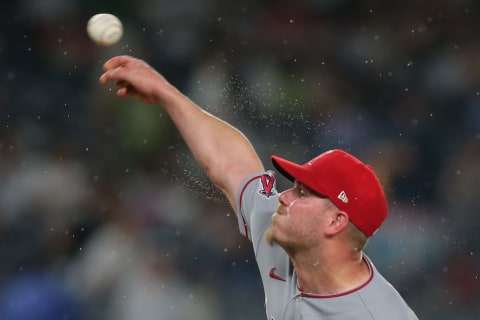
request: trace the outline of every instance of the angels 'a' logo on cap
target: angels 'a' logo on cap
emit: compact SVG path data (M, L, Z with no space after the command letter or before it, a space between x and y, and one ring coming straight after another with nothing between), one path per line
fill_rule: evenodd
M345 192L345 191L342 190L338 195L337 198L341 200L342 202L347 203L349 202L347 201L349 201L347 196Z

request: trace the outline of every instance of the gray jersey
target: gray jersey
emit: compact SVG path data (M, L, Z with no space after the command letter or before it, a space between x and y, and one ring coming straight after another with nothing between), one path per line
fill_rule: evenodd
M268 320L331 319L354 320L377 320L384 319L395 320L418 319L392 285L386 281L366 256L364 258L370 269L370 277L367 282L360 286L351 290L333 295L321 295L304 293L299 290L295 272L285 251L277 245L271 246L264 240L264 234L270 223L271 217L278 203L278 193L275 187L275 178L272 171L249 176L244 182L237 193L237 199L239 206L238 219L240 232L252 242L265 292L265 305Z

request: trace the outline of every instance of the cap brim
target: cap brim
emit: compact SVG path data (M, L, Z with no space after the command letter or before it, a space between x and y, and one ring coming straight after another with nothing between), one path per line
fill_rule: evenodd
M308 185L310 184L311 177L305 170L304 166L295 163L273 155L271 158L272 163L278 172L279 172L288 179L293 182L293 181L297 180Z
M295 181L294 174L290 173L291 171L295 172L299 170L298 165L294 163L289 161L273 155L272 157L271 155L271 160L276 170L284 176L291 181Z
M297 181L305 185L311 189L319 194L324 196L328 196L320 185L318 184L305 167L305 165L299 165L295 163L281 158L277 156L271 156L271 160L276 170L292 182Z

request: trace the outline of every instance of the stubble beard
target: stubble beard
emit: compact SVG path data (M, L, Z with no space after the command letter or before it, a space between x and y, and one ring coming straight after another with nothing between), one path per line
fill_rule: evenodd
M270 225L266 231L264 236L267 243L271 246L273 246L276 242L273 229L273 222L274 216L273 214L270 221ZM281 205L277 206L277 212L279 208L280 206Z
M275 240L272 227L270 224L270 226L266 231L264 236L267 243L271 246L273 246L275 244Z
M273 228L273 223L274 215L271 216L270 225L266 231L264 237L267 243L271 246L278 243L275 238ZM277 214L279 212L283 212L281 211L285 209L284 208L280 202L277 206L276 210Z

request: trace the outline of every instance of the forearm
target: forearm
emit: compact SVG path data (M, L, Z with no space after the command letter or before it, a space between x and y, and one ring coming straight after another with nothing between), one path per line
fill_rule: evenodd
M258 171L263 171L263 167L254 149L248 139L238 130L227 123L202 109L187 97L173 89L164 102L164 108L171 118L199 164L205 171L214 184L225 194L235 208L234 199L238 186L248 174Z
M246 137L239 131L225 122L202 109L168 82L164 77L142 60L137 59L127 56L118 56L107 61L104 65L105 72L99 79L102 84L111 81L115 81L118 87L117 94L122 97L135 98L145 103L159 105L163 107L169 115L200 165L206 172L215 185L226 195L232 205L236 210L235 197L239 185L246 176L254 172L263 171L263 167L254 149Z

